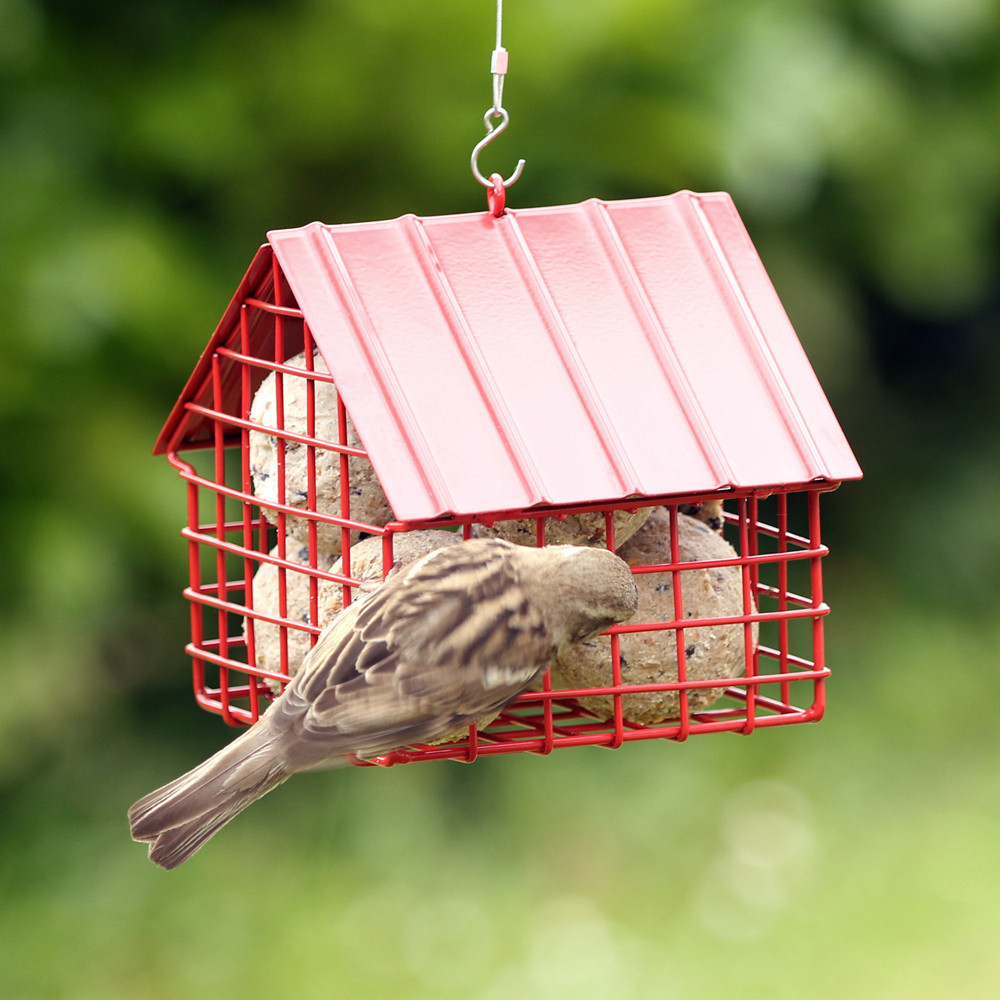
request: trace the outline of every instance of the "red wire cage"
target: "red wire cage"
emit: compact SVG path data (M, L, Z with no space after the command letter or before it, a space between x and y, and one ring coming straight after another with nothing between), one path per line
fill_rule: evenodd
M374 585L371 568L357 576L351 560L359 539L376 539L378 576L389 573L403 541L421 531L451 532L449 540L516 527L540 546L580 516L600 528L592 542L616 550L663 599L656 609L610 629L585 682L556 669L537 689L523 693L493 722L445 745L404 747L375 761L380 764L446 758L473 761L477 756L585 745L618 747L629 741L761 728L819 720L825 709L824 619L820 494L860 474L814 379L776 376L791 327L774 322L785 341L776 345L760 319L775 299L761 268L752 282L719 233L735 214L724 196L683 195L620 205L682 213L719 205L727 214L714 219L704 240L715 256L697 255L710 274L729 271L729 291L722 295L716 282L704 292L709 301L737 297L740 310L723 300L728 327L745 344L747 323L755 327L758 379L767 381L783 435L813 429L806 455L823 465L783 481L695 483L672 454L661 479L640 468L615 499L597 499L577 482L575 499L478 508L448 493L447 509L419 506L397 482L408 474L393 460L367 407L372 390L354 383L375 373L386 396L408 401L405 361L378 355L377 326L357 262L342 257L349 240L323 252L340 270L302 279L274 233L248 272L157 443L187 485L187 539L194 695L199 705L234 725L253 723L286 683L332 613ZM577 294L595 278L574 229L575 261L555 272L523 221L517 236L519 278L505 284L504 312L520 287L552 341L565 337L560 362L586 411L611 414L608 425L590 424L629 455L628 435L596 373L628 337L599 338L596 367L586 356L586 322L561 323L559 276L569 271ZM426 309L444 311L450 344L464 336L463 366L475 368L478 397L496 393L491 417L519 421L499 404L516 393L506 388L487 347L475 354L478 303L494 293L464 294L455 266L444 263L435 231L423 243L403 245L407 259L433 251L433 281ZM649 315L673 350L666 392L681 398L686 428L695 427L701 450L734 471L725 429L713 415L677 344L681 320L650 289L635 239L626 251L647 302L640 334L650 343ZM504 477L495 465L482 469L474 419L440 399L442 433L475 484ZM274 443L274 483L264 496L253 463L254 399L267 379L274 401L266 432ZM702 505L725 499L721 542L707 555L685 550L685 535ZM387 518L369 519L357 509L360 464L371 461L392 505ZM700 580L726 581L731 603L706 617L694 594ZM620 525L648 516L659 524L657 546L629 549ZM451 217L449 233L518 226L512 212L498 219ZM340 490L333 508L321 500L317 469L325 463L337 466ZM664 669L630 675L625 646L668 662ZM431 432L408 439L404 455L419 465L422 443L433 456L444 454ZM343 366L345 329L367 344L363 366ZM342 316L315 307L316 285L337 287ZM724 634L729 658L706 669L700 651ZM378 244L364 259L378 258L398 287L401 265ZM542 234L570 229L556 210L532 210L544 216ZM370 224L341 228L345 238L385 230ZM653 699L659 711L635 712L636 696ZM733 421L754 422L754 414L737 404ZM739 254L754 254L748 240L737 230ZM323 410L336 388L336 421ZM436 356L432 334L419 362ZM640 396L633 409L653 408L655 400ZM627 244L627 224L616 222L621 245ZM447 470L438 477L447 488L457 477ZM725 335L715 349L726 366ZM689 318L703 332L704 310ZM266 603L255 580L271 586ZM498 497L484 489L482 506ZM424 468L419 482L437 481ZM679 262L661 262L671 274ZM337 227L321 227L324 240Z

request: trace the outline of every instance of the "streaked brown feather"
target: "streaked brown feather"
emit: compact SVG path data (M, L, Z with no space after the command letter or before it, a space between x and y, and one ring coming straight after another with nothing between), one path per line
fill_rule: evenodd
M388 752L408 742L432 740L510 699L536 675L556 650L539 613L533 610L519 582L507 547L475 545L443 549L402 569L378 590L351 606L321 638L282 697L270 711L274 724L299 729L309 757L319 752L318 744L336 745L347 735L365 734L368 753ZM293 747L289 763L297 764Z

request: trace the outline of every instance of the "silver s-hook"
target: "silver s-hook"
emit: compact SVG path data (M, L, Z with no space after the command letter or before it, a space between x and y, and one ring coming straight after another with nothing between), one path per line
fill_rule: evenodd
M487 129L487 133L475 146L472 152L470 161L472 173L477 181L485 187L494 187L494 181L483 176L478 165L479 154L502 133L509 126L509 113L502 107L489 109L484 116L484 123ZM502 181L503 187L506 188L518 180L525 166L525 159L519 159L516 167L510 177ZM493 124L493 118L500 118L499 124Z

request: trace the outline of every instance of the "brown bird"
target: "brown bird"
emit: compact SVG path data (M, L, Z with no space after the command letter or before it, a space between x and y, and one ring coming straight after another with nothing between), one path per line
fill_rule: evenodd
M715 532L721 536L724 530L725 523L723 501L716 499L693 504L678 504L678 512L695 518L705 523Z
M497 712L534 681L565 648L633 615L638 596L629 566L608 550L570 546L531 548L491 539L470 541L433 552L393 573L381 587L355 601L328 626L283 693L249 730L199 766L135 803L128 813L133 839L150 843L149 859L168 870L182 863L240 811L295 773L344 763L347 753L367 759L410 744L434 742L477 719Z

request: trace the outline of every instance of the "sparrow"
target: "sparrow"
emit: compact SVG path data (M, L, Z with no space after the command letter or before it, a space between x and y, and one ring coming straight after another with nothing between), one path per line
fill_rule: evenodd
M682 504L678 505L679 512L695 518L705 523L717 534L722 535L725 523L723 501L716 499L693 504Z
M245 733L194 769L136 802L128 812L133 840L149 843L149 859L167 870L177 867L242 810L295 773L344 764L350 754L366 760L408 745L433 742L478 718L498 712L539 677L566 648L634 615L638 593L629 566L609 550L571 546L527 547L496 539L481 539L439 549L391 573L381 586L357 599L326 627L285 690Z

